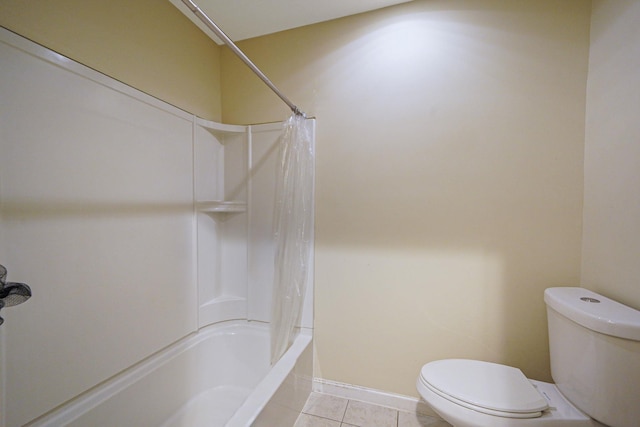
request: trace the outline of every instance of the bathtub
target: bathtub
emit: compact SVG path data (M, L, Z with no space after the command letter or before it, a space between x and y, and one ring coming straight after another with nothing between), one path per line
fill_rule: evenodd
M29 424L29 427L89 426L112 427L275 427L293 426L311 390L312 378L312 341L310 332L302 330L288 351L274 366L269 365L269 325L258 322L233 321L208 326L136 365L92 390L76 398L49 414Z

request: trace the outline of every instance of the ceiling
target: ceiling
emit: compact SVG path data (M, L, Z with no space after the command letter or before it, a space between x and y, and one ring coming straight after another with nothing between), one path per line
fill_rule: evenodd
M192 0L234 41L238 41L316 23L356 14L410 1L412 0ZM169 0L213 39L221 45L220 40L183 4L182 0Z

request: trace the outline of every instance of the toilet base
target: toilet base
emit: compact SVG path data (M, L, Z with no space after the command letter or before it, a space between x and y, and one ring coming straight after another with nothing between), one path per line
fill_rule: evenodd
M607 427L592 419L574 406L560 393L554 384L531 380L531 382L548 401L550 409L544 411L542 416L536 418L516 419L489 415L465 408L442 397L430 390L418 380L417 387L420 394L423 398L432 408L437 413L446 421L456 427Z

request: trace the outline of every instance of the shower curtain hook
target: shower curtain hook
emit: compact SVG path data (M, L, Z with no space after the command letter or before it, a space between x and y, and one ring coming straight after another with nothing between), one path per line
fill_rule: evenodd
M300 116L305 119L307 118L306 114L302 111L296 106L294 104L294 107L292 109L293 113L297 116Z

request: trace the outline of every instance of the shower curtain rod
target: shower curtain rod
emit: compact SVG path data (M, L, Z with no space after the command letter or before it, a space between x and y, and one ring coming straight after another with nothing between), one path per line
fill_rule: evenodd
M251 69L281 100L287 104L294 114L306 117L306 114L303 112L284 95L267 77L235 44L206 14L191 0L182 0L183 3L217 36Z

